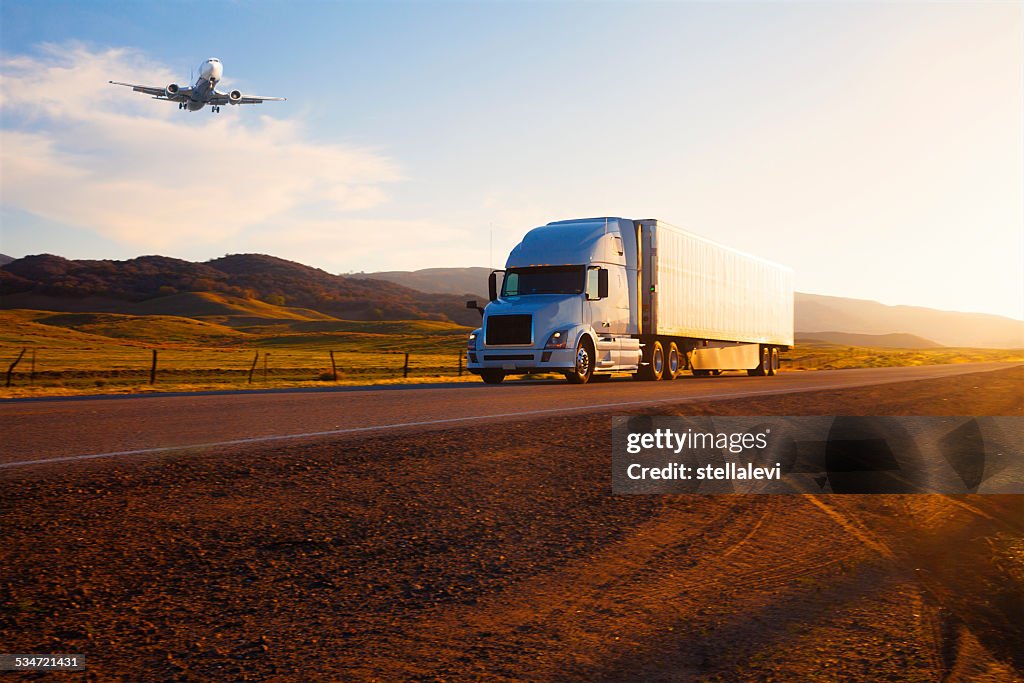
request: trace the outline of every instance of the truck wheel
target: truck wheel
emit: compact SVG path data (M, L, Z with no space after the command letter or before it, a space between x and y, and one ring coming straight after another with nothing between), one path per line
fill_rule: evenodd
M480 374L483 381L488 384L500 384L506 376L504 370L492 369L482 369Z
M772 376L777 374L779 367L780 361L778 348L772 347L770 351L770 361L768 370L768 374Z
M589 381L593 374L594 362L594 352L588 338L585 335L578 344L575 359L575 366L572 372L567 373L566 377L569 382L573 384L585 384Z
M666 365L663 376L667 380L675 380L681 373L681 356L676 342L670 342L666 361Z
M664 348L660 340L656 340L650 343L650 352L646 356L647 365L641 365L640 378L649 381L656 381L661 380L665 369L665 355Z

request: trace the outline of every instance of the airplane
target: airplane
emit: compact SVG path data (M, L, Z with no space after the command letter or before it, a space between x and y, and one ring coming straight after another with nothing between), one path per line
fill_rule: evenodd
M283 101L287 98L246 95L236 89L226 93L216 90L216 85L222 79L223 65L219 59L211 57L200 66L199 76L191 87L182 87L174 82L164 87L138 85L120 82L108 81L112 84L131 87L133 91L151 95L154 99L178 102L179 109L190 111L197 111L209 104L213 113L219 113L221 104L257 104L266 101Z

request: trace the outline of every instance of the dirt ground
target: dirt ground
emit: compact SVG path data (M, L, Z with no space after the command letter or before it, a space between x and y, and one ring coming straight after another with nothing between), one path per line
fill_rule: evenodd
M0 651L12 653L78 653L87 657L86 674L18 674L22 678L151 681L299 680L412 681L500 680L791 681L1024 681L1024 496L612 496L610 480L610 415L581 415L380 437L368 437L9 470L0 475L0 511L4 540L0 550ZM677 414L1024 415L1024 367L945 379L676 407Z

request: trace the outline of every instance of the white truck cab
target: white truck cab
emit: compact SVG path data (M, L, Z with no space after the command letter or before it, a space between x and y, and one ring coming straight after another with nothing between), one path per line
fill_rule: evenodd
M636 234L632 222L613 217L555 222L529 231L508 257L499 293L495 271L490 279L491 301L483 312L483 327L470 335L468 368L489 383L498 383L507 375L534 372L563 372L571 382L585 383L597 372L637 371L641 355L635 306L629 304L637 296L638 274Z
M500 383L507 375L537 372L562 372L571 383L582 383L617 372L630 372L645 380L673 379L687 367L699 375L706 369L748 369L753 374L773 374L778 362L778 350L792 344L792 278L778 277L785 269L713 243L655 220L634 220L610 217L558 221L530 230L509 255L504 271L493 271L489 279L489 303L482 310L474 300L466 304L481 311L483 325L469 336L467 368L488 383ZM758 301L772 299L768 318ZM758 325L774 328L765 334L752 329ZM727 282L737 286L735 293L726 292ZM658 250L659 239L666 242L664 249ZM785 299L788 285L788 323Z

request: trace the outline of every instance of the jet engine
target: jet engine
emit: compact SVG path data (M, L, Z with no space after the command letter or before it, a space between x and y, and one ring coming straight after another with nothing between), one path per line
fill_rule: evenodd
M165 89L165 97L172 98L177 95L180 89L178 85L174 83L168 84Z
M237 90L233 90L228 94L229 99L232 104L237 104L241 100L242 96L241 91Z

